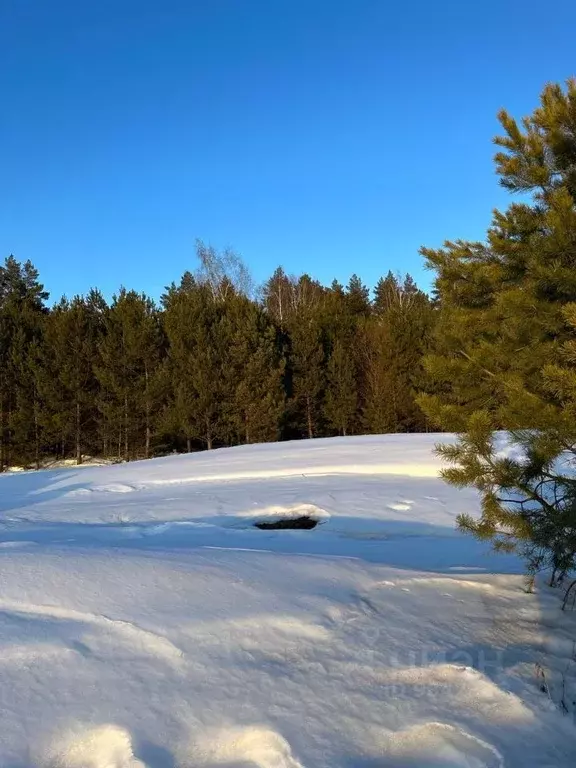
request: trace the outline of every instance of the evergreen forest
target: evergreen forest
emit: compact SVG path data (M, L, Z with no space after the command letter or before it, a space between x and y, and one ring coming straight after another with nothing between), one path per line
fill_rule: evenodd
M425 431L429 422L415 400L423 378L423 357L429 346L436 315L434 304L409 276L397 277L390 272L379 281L372 294L355 274L344 287L335 281L327 288L306 274L294 278L278 268L264 285L255 289L246 266L232 250L220 252L198 240L196 250L198 268L168 286L158 302L133 290L121 287L108 303L98 289L51 304L33 264L8 257L0 268L0 470L15 466L40 467L53 460L98 457L126 460L247 443L365 433Z

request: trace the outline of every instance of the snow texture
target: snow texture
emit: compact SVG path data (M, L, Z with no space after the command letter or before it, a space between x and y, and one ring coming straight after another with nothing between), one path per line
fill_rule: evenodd
M570 711L574 696L574 614L561 614L558 594L541 586L534 596L523 592L522 566L513 556L497 555L455 529L455 515L479 510L476 493L447 487L438 477L439 461L433 456L434 434L330 439L243 447L122 465L60 469L0 476L0 765L4 768L516 768L567 768L576 762L576 730L571 712L562 714L562 700ZM313 530L257 530L255 522L305 516L319 521Z

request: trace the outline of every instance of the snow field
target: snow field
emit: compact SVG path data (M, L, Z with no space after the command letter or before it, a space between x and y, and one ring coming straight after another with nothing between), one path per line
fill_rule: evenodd
M109 467L65 469L0 477L0 765L4 768L452 768L569 768L576 759L576 728L555 704L563 678L571 685L572 617L559 614L558 595L541 588L536 595L524 594L521 566L512 556L496 556L454 529L455 515L478 509L476 495L444 486L431 448L438 436L417 435L335 439L238 448ZM253 522L306 514L320 522L312 531L259 531ZM535 664L545 667L550 695L540 691Z

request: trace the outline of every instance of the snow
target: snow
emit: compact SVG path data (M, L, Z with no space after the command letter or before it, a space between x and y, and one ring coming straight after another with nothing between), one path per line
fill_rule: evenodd
M560 613L558 592L540 587L534 596L523 592L522 563L456 531L455 515L479 510L476 493L449 488L438 477L439 463L432 451L437 434L342 438L243 447L128 464L60 469L0 476L0 761L2 768L439 768L568 768L576 760L576 728L556 704L573 698L574 617ZM257 530L254 522L307 515L319 521L314 530ZM544 670L547 692L542 692L538 669Z

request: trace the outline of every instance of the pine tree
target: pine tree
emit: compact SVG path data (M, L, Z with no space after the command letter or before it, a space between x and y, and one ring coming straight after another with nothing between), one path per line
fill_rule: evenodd
M395 377L391 368L393 361L393 341L388 323L370 321L363 325L359 338L359 348L361 352L363 375L362 408L362 422L365 430L370 433L382 434L399 431L395 400L396 396Z
M279 439L285 405L284 380L285 361L281 334L268 316L258 305L239 295L227 307L231 325L230 361L225 366L232 397L230 411L233 430L238 442L261 442Z
M287 321L293 309L293 301L294 279L287 277L282 267L278 267L263 287L263 303L266 310L270 316L277 324L280 328L284 328Z
M77 296L70 302L64 298L51 310L45 325L44 341L36 374L37 384L43 403L41 418L46 440L51 444L56 455L66 456L70 450L78 463L82 463L82 454L98 452L97 431L98 411L96 405L98 394L98 381L94 372L94 365L98 351L98 344L103 327L104 300L97 291L92 291L88 297Z
M330 294L336 301L337 307L343 307L344 303L346 299L346 294L343 286L338 280L334 279L330 286Z
M347 337L342 334L333 342L326 369L327 384L324 408L328 423L341 435L346 436L353 430L358 411L358 398L356 382L356 367L354 361L354 336L351 332Z
M38 366L42 329L42 324L37 326L32 336L27 335L30 329L21 324L17 329L12 340L10 366L14 375L15 385L14 407L10 414L9 424L14 458L20 464L27 466L32 463L36 469L40 468L43 443L43 438L40 415L42 406L39 392L36 383L36 371Z
M95 369L100 386L99 406L102 415L101 430L106 453L116 443L118 456L122 456L125 460L142 454L146 457L150 455L154 413L153 381L160 362L161 344L159 319L153 301L143 294L121 289L104 316L104 333L98 345L99 359Z
M351 296L350 286L346 293L342 286L334 280L324 299L321 314L325 337L326 357L325 371L326 381L323 403L323 416L329 430L328 434L348 435L358 430L359 414L359 396L361 372L358 353L358 325L365 321L364 299L359 302L349 300ZM366 295L362 285L362 296Z
M366 428L373 432L403 432L422 431L426 429L426 420L415 399L423 370L423 357L428 345L434 318L428 296L418 289L412 278L408 275L402 281L389 272L386 278L380 280L375 288L374 316L364 328L362 348L364 352L365 386L363 411Z
M199 441L211 450L215 442L223 439L227 431L226 414L230 407L230 391L227 405L225 401L225 359L229 357L231 340L229 325L226 320L224 288L183 280L178 288L172 286L163 298L164 308L163 320L169 347L166 368L172 381L172 385L164 418L165 429L174 431L186 443L187 451L191 450L194 441ZM235 295L232 286L226 286L229 297Z
M392 307L396 302L399 289L399 281L390 270L385 278L380 278L375 288L373 306L374 312L378 315L382 315Z
M464 433L456 445L441 447L441 453L452 466L445 471L446 480L457 485L475 485L482 497L482 517L478 520L460 519L462 527L501 546L523 550L533 571L549 565L562 575L574 566L576 527L576 483L561 457L572 454L576 439L574 396L576 272L576 81L569 81L566 90L554 84L544 88L539 107L519 124L503 110L499 118L506 134L497 138L496 168L504 188L525 194L527 202L511 204L506 212L496 212L486 243L448 242L442 251L423 250L428 262L437 272L436 286L441 301L436 354L426 361L436 393L420 398L421 405L438 425ZM492 431L499 427L510 431L505 455L499 453L500 443Z
M369 289L365 286L357 275L353 274L349 281L346 291L346 299L349 313L354 316L368 316L370 313L370 308Z
M10 255L0 267L0 472L15 461L27 464L32 461L39 465L41 446L41 433L39 421L40 400L36 385L35 368L42 337L44 319L47 311L45 305L48 295L39 281L37 271L29 260L23 264Z
M290 361L292 376L292 398L293 418L300 431L309 438L317 436L320 426L322 399L325 383L325 355L322 328L318 318L309 310L298 313L290 329Z

